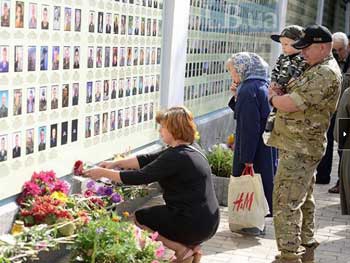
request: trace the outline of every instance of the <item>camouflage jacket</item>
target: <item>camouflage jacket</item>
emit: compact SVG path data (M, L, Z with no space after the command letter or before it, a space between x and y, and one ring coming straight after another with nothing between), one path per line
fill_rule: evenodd
M277 110L274 128L268 141L267 144L283 150L314 156L319 158L323 155L327 141L326 136L326 132L328 128L331 116L335 111L339 97L342 77L341 73L336 61L333 56L329 56L320 63L308 68L300 77L289 84L290 94L291 98L300 110L296 112L285 112Z
M287 55L281 54L278 59L274 68L272 71L271 76L271 81L274 82L278 83L281 87L283 92L285 93L289 93L289 90L286 89L289 82L292 78L295 79L299 77L305 70L307 66L306 62L305 61L301 56L300 54L291 55Z

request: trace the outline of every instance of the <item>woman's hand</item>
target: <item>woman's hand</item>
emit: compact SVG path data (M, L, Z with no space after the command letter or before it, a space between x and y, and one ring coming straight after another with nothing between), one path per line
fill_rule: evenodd
M245 166L248 167L253 167L253 163L245 163Z
M238 84L236 82L232 82L231 87L230 85L230 89L234 97L235 96L236 98L237 94L237 90Z
M95 168L88 169L83 171L83 176L90 178L94 180L97 180L103 177L107 177L107 172L108 170L104 168L98 167L93 167Z
M108 169L112 169L116 167L117 166L117 162L115 161L102 161L104 162L100 162L98 165L99 167Z

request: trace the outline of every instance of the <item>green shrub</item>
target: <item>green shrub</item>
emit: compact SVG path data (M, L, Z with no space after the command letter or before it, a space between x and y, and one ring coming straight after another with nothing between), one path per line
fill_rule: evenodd
M230 177L232 173L233 161L233 153L231 149L228 149L223 146L219 145L214 145L211 149L207 154L207 157L212 170L212 173L220 177Z

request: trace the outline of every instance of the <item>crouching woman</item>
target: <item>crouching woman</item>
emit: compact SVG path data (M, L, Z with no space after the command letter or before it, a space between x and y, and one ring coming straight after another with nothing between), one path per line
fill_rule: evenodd
M141 209L135 212L135 223L142 228L151 231L157 231L159 235L158 240L163 242L165 246L175 251L176 262L199 262L201 255L199 245L210 238L216 233L219 223L219 206L214 191L211 175L211 170L207 160L194 143L196 128L192 115L185 107L173 107L157 114L156 120L160 127L159 132L162 139L168 146L165 150L152 154L140 155L117 161L99 163L99 167L83 171L84 175L96 180L102 177L108 178L118 183L129 185L138 185L158 182L163 189L164 205L157 206Z

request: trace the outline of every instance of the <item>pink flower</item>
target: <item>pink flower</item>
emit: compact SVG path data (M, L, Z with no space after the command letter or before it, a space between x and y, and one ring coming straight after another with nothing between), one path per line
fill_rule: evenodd
M153 232L151 236L152 241L156 241L159 235L160 234L156 231L157 232Z
M161 258L164 254L165 253L165 249L164 246L161 246L157 248L155 252L155 254L157 258Z
M39 195L41 194L41 190L39 186L33 182L29 181L24 183L23 191L25 194L34 196Z
M64 181L59 180L55 182L52 189L52 192L61 192L67 194L68 194L69 190L69 185L68 183Z
M159 263L159 261L158 260L154 260L150 263Z

